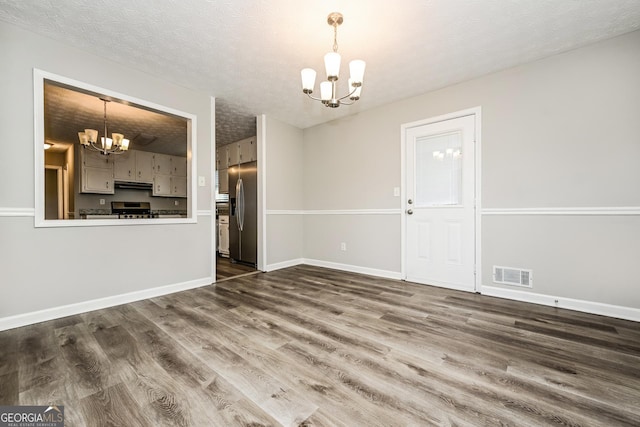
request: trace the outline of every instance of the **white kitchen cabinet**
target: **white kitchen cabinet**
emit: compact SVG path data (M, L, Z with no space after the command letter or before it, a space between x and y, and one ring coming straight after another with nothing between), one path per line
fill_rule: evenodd
M228 157L227 167L230 167L234 165L238 165L240 162L240 155L238 143L233 143L226 146L227 150L227 159Z
M169 155L154 153L153 155L154 173L164 175L171 175L171 156Z
M253 137L242 140L238 142L239 164L247 163L257 160L256 137Z
M82 193L91 193L114 194L114 184L113 171L112 169L88 167L82 167Z
M80 165L80 193L87 193L114 194L114 164L112 156L104 155L96 151L90 151L83 147L79 147Z
M226 168L224 169L218 170L218 193L223 194L228 194L229 192L229 188L228 169Z
M89 149L83 147L79 147L79 151L81 159L81 163L83 167L92 167L106 169L111 169L113 172L113 166L114 160L113 155L105 155L100 152Z
M152 183L154 174L154 158L153 160L154 153L142 151L135 151L135 160L136 180L137 182Z
M153 183L153 159L154 153L132 150L116 156L114 162L114 179L117 181Z
M172 176L171 179L172 190L171 195L175 197L187 197L187 178L180 176Z
M171 175L159 174L155 174L153 180L153 187L152 196L171 196L172 194Z
M134 151L128 151L124 153L117 156L114 161L114 179L120 181L134 181L136 176L136 156Z
M175 176L186 177L187 175L187 161L186 157L176 156L171 156L171 175Z
M228 166L228 151L226 146L222 146L224 147L217 147L216 150L216 170L226 169Z
M229 217L220 215L218 222L218 251L221 256L228 257L229 255Z

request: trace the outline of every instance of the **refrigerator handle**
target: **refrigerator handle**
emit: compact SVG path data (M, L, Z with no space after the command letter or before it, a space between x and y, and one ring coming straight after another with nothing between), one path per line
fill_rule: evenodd
M237 193L238 197L238 218L239 230L243 232L244 224L245 205L244 192L244 187L242 178L238 179L239 192Z

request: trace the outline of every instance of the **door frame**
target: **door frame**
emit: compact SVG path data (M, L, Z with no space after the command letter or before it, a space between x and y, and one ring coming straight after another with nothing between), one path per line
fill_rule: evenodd
M400 196L401 226L401 276L402 280L406 280L407 275L406 270L406 208L406 196L407 192L406 175L406 134L409 129L444 121L469 116L474 116L475 127L474 166L474 190L475 194L474 229L475 238L474 247L475 251L474 268L475 276L474 291L480 294L482 285L481 256L481 106L475 107L404 124L401 125L401 192Z

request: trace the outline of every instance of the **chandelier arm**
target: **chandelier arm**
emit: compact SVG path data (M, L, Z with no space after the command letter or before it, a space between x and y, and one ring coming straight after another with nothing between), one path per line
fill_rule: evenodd
M307 96L312 99L318 101L324 101L320 98L316 97L313 96L309 93L307 93Z
M351 92L344 96L337 99L340 101L349 97L354 94L357 90L359 88L355 87L352 92ZM346 104L345 102L345 105L352 105L350 104Z

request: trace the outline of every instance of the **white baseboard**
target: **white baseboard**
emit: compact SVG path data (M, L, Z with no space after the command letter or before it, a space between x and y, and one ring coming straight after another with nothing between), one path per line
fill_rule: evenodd
M211 277L207 277L200 279L148 289L81 302L8 317L0 318L0 331L11 329L37 323L92 311L128 303L169 294L185 290L192 289L212 284L213 281Z
M629 307L620 306L556 296L528 292L520 290L515 290L489 286L482 286L481 290L481 294L485 295L537 304L572 310L611 317L640 322L640 309Z
M303 262L304 264L350 272L376 276L385 278L401 280L401 273L392 271L382 270L359 266L347 264L336 263L322 260L308 259L304 258Z
M304 263L304 259L300 258L297 259L289 260L277 263L267 265L266 270L264 271L269 272L294 266L299 265Z

